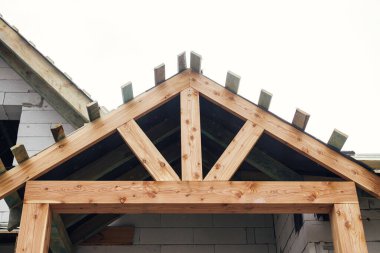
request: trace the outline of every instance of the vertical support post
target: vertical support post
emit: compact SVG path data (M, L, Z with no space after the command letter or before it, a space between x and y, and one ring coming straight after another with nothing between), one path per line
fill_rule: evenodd
M62 125L63 124L57 124L51 128L51 132L55 141L55 142L59 142L61 140L65 138L65 134L64 129Z
M18 238L17 243L16 253L48 253L49 247L50 236L51 222L51 212L49 204L24 204L22 215L21 222L20 230Z
M334 205L330 213L330 220L332 231L334 246L334 252L339 253L368 253L367 245L366 243L363 225L361 219L360 208L358 203L351 204L334 204Z
M260 93L258 104L258 106L266 110L269 110L270 102L271 104L272 95L271 93L263 89L262 89Z
M182 173L182 181L201 181L203 177L202 174L202 158L201 135L200 116L199 93L195 89L189 88L182 91L180 95L181 121L181 151Z
M226 78L225 87L230 91L236 94L238 93L238 90L241 77L238 75L228 70Z

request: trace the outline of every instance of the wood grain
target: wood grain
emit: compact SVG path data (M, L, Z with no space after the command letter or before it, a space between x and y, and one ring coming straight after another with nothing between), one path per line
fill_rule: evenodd
M181 147L182 181L201 181L203 176L202 175L202 158L201 135L200 115L199 94L198 92L191 88L188 88L181 92L180 104L181 108Z
M21 221L21 225L16 248L16 253L48 253L49 245L50 234L51 224L51 212L49 204L24 204L22 216Z
M187 213L211 212L220 213L236 212L243 213L254 213L259 211L265 213L294 212L319 211L328 212L334 203L358 203L354 182L348 182L244 182L202 181L186 182L182 181L174 182L144 181L99 181L95 182L87 181L29 181L26 187L25 203L49 203L57 212L74 213L141 213L145 212L166 213L170 212Z
M247 120L246 122L228 146L207 175L204 180L207 181L225 181L230 180L239 167L260 137L264 130L259 126Z
M334 205L330 213L330 220L332 231L334 246L334 252L339 253L368 253L366 241L361 217L359 204L334 204Z
M148 171L153 178L158 181L180 181L180 179L174 170L157 149L151 141L146 135L143 131L134 120L131 120L121 127L117 128L120 134L142 164Z

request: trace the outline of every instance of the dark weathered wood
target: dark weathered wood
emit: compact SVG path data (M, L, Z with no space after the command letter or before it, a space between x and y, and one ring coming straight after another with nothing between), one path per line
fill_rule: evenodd
M62 220L59 214L53 212L52 217L51 235L50 238L50 251L53 253L69 253L73 251L73 247L70 239L68 235Z
M177 56L177 65L178 71L179 73L187 69L186 54L186 52L183 52Z
M202 59L201 55L198 54L192 51L191 50L190 57L190 67L192 71L197 73L201 73L201 63Z
M100 118L100 108L98 104L98 102L94 101L86 105L87 110L90 121L93 121L99 118Z
M0 19L0 56L37 92L43 96L46 101L70 123L78 128L88 121L86 118L85 105L92 101L81 90L77 88L75 84L41 54L29 43L9 26L3 19Z
M348 137L346 134L336 129L334 129L333 133L332 133L328 142L328 146L329 145L333 147L338 150L341 150L345 143Z
M133 89L132 82L129 82L125 84L121 87L122 99L123 99L123 103L126 103L133 99L134 95L133 94Z
M258 103L258 106L262 108L262 109L269 110L270 105L272 97L272 94L269 92L263 89L262 88L260 95Z
M121 245L131 245L133 244L134 232L135 230L133 226L111 227L109 226L104 229L98 233L87 239L81 243L79 244L82 245L100 245L104 246Z
M161 83L165 81L165 64L162 64L154 68L154 75L155 81L155 85L159 85Z
M302 110L297 108L295 114L293 118L292 124L300 130L304 131L306 128L308 121L310 117L310 115Z
M225 87L232 92L236 94L238 93L238 90L241 77L238 75L228 70L226 78Z
M66 137L65 134L63 126L61 124L57 124L51 128L51 132L56 143L57 142L61 140Z
M23 144L18 144L12 147L11 146L11 151L15 158L19 165L25 161L30 158L29 157L28 154Z

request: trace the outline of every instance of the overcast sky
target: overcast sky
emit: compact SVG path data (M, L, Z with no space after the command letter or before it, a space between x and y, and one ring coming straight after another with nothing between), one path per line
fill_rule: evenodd
M226 72L230 70L242 76L239 94L257 103L261 88L274 93L270 110L290 122L297 107L311 114L307 132L326 142L335 127L349 135L344 150L353 150L359 153L380 153L380 1L303 1L159 1L59 1L32 1L0 0L0 12L7 21L18 28L25 37L33 42L41 52L53 59L58 67L72 77L75 83L92 95L94 99L109 109L115 109L121 102L120 86L128 81L133 81L135 96L154 86L153 67L165 62L167 77L176 73L176 57L180 52L193 50L202 55L204 75L224 85Z

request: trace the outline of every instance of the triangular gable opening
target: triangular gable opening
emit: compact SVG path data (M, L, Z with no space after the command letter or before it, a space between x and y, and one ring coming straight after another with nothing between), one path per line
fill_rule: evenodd
M136 122L157 149L174 170L179 177L181 174L181 164L180 160L181 156L181 143L180 120L180 97L178 95L164 104L136 120Z
M201 96L200 97L200 114L202 137L201 141L202 143L202 151L203 173L203 179L208 173L223 153L225 149L244 124L244 121L227 111Z

